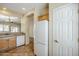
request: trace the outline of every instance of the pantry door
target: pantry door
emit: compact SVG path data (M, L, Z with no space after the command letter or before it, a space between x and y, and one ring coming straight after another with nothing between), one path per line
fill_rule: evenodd
M56 56L77 56L78 54L78 8L77 4L67 4L59 7L53 8L52 7L53 14L52 16L54 17L52 18L53 20L53 55Z

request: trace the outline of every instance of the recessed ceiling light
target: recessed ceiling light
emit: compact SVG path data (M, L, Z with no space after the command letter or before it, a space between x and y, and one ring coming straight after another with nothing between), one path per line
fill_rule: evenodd
M3 8L3 10L6 10L8 8Z
M26 10L26 8L22 8L22 10Z

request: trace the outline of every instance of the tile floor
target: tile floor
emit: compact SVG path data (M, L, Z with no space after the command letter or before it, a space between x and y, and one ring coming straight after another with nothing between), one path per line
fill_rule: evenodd
M33 44L34 43L30 42L31 43L26 46L22 46L11 50L4 53L0 53L0 56L34 56L33 50L34 52L33 48Z

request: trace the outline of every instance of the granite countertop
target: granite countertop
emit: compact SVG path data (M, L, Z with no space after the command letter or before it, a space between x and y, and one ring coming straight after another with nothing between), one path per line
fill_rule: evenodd
M1 35L0 38L4 38L11 37L15 37L15 35Z
M0 38L5 38L14 37L18 36L25 35L24 33L3 33L1 34L0 32Z

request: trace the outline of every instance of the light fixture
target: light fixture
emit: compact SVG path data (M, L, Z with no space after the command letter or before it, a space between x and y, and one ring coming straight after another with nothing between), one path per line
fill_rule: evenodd
M22 8L22 10L26 10L26 8Z
M3 8L3 10L6 10L8 8Z

